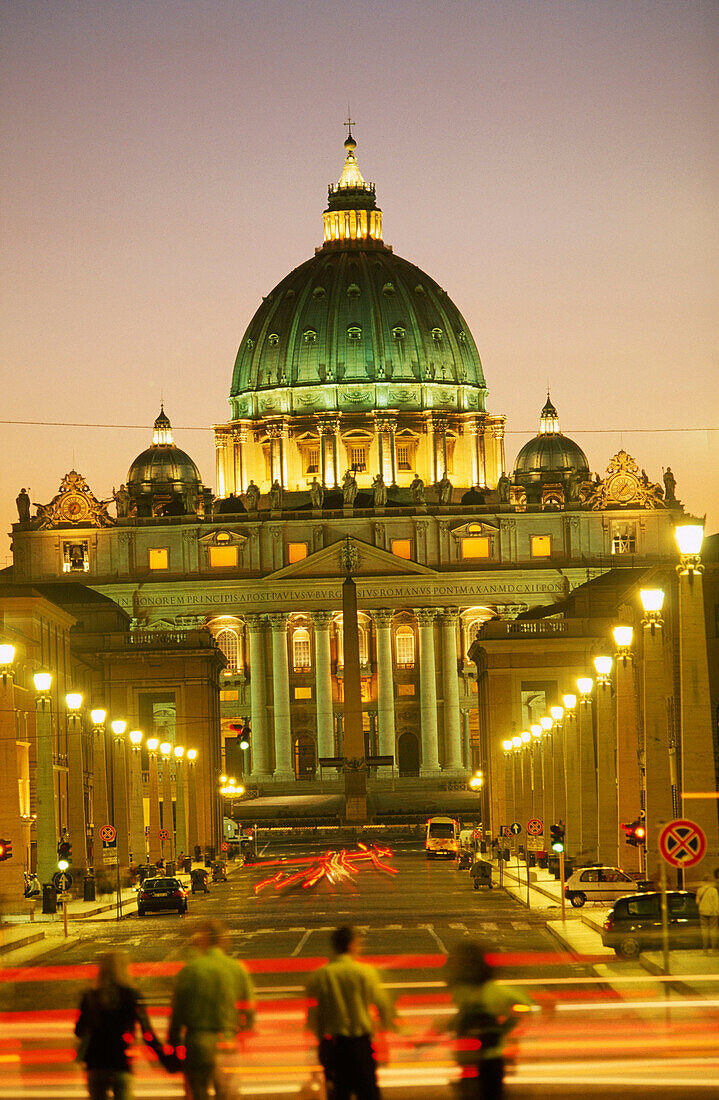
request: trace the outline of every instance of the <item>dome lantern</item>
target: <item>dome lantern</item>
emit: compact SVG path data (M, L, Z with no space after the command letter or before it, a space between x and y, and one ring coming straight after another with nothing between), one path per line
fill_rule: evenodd
M153 436L153 446L169 446L173 445L173 439L171 422L164 410L164 404L161 404L161 411L154 423Z
M558 414L556 409L551 400L548 388L546 403L540 415L540 435L561 434L560 430Z
M344 143L346 153L345 164L337 184L330 184L328 188L328 206L323 215L325 244L350 241L382 241L382 212L376 205L375 184L366 183L361 173L355 156L356 144L348 124L348 135Z

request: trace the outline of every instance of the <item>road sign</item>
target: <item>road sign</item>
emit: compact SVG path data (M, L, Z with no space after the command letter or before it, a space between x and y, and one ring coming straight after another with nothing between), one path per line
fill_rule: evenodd
M542 851L544 850L544 844L542 836L536 836L529 835L527 838L527 850L535 852Z
M229 844L226 840L221 843L221 849L224 853L225 852L229 851Z
M376 767L385 766L393 766L394 762L394 755L368 755L365 760L367 766Z
M538 819L530 819L527 823L527 833L531 836L538 836L542 834L543 830L543 822Z
M116 828L112 825L104 825L100 831L100 835L103 842L110 843L116 839Z
M68 891L72 885L73 880L72 876L69 872L59 871L53 876L53 884L59 893L64 893Z
M325 767L334 768L344 768L344 757L323 757L319 759L319 764L321 768Z
M161 828L159 831L159 839L164 841L169 839L169 834L167 829Z
M520 834L522 831L522 827L519 822L515 822L510 825L510 830L511 834L516 835Z
M510 826L506 825L502 825L500 828L500 835L503 837L511 837L511 830Z
M706 836L700 827L692 821L685 819L676 819L665 826L662 830L659 837L659 847L661 854L666 861L674 867L687 868L693 866L703 858L706 851Z

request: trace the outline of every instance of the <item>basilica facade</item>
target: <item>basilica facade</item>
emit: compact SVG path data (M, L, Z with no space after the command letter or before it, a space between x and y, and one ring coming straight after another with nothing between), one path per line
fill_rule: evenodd
M351 134L340 179L329 188L322 244L265 296L241 339L229 392L230 420L215 427L215 489L209 487L193 459L177 446L166 410L160 410L149 447L131 462L110 509L92 492L90 472L65 474L56 498L14 525L12 585L82 584L110 600L126 614L128 635L144 639L200 630L211 634L225 661L220 684L220 738L233 738L233 727L250 722L250 745L242 762L245 784L254 792L291 797L319 782L319 759L343 755L344 656L341 586L349 566L357 587L363 718L367 753L395 759L369 776L375 790L463 788L478 767L495 777L494 790L504 799L502 740L532 719L532 707L558 699L591 653L592 638L548 669L542 638L493 682L489 702L480 682L486 671L469 653L477 638L528 639L535 609L562 605L574 590L610 571L648 569L672 559L674 523L681 512L671 471L654 480L625 451L606 457L606 470L594 474L580 445L563 434L553 400L537 387L538 431L515 456L505 454L505 414L490 410L483 366L468 325L444 288L385 244L375 188L362 179ZM157 681L157 707L146 710L145 725L180 685Z

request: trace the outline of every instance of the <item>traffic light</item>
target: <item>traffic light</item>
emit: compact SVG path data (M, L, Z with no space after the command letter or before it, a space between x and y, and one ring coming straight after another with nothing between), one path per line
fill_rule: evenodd
M12 840L0 839L0 862L12 858Z
M249 749L251 741L250 736L251 733L249 720L246 719L244 724L236 723L229 723L229 729L238 734L236 741L240 750L245 751Z
M72 846L69 840L61 840L58 845L58 855L60 860L64 860L67 864L71 863Z
M554 852L560 853L564 851L565 843L565 826L562 822L550 825L550 831L551 847Z
M642 818L642 816L629 823L621 823L621 828L626 833L625 842L632 846L643 846L646 842L646 827Z

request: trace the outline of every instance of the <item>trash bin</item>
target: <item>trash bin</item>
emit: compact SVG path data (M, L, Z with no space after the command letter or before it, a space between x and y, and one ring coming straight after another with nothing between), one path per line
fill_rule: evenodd
M93 875L87 875L84 877L83 888L83 900L87 902L96 900L96 896L95 879Z
M500 859L505 862L509 864L510 856L510 849L502 849L500 853Z
M475 891L481 886L486 886L492 889L492 867L490 863L482 860L476 860L470 871L473 881Z
M55 915L57 911L57 890L53 884L44 884L42 889L43 895L43 905L42 910L43 914Z
M536 858L535 853L531 852L527 852L527 867L531 868L535 867L536 863Z
M165 867L164 875L168 877L174 877L176 874L176 864L172 861L167 861Z
M548 856L547 863L547 868L556 880L558 880L560 876L559 863L559 856Z
M139 882L141 884L148 878L156 876L157 872L157 867L153 864L145 864L138 867Z
M202 858L202 848L198 845L194 845L193 857L195 862L200 862Z

